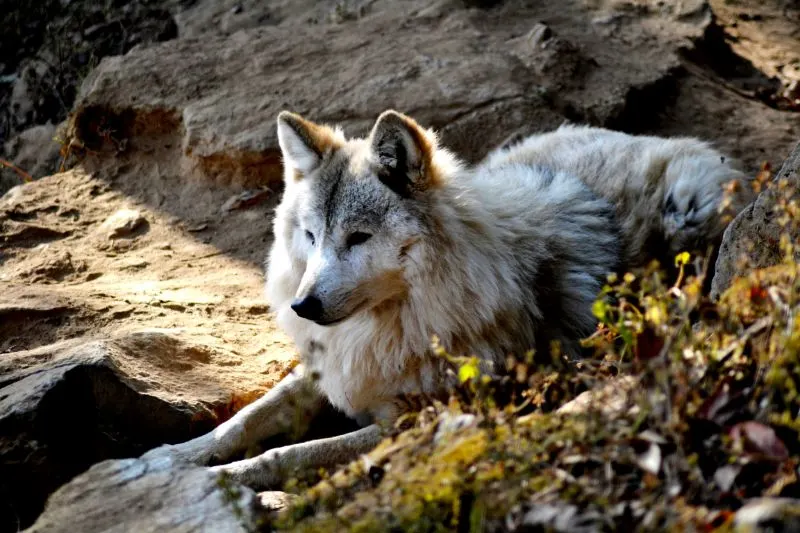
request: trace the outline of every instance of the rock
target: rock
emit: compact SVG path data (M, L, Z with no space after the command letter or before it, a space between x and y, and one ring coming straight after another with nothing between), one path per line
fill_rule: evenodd
M604 39L591 30L580 6L573 19L564 14L565 7L533 2L529 7L503 6L487 11L456 9L435 17L421 17L403 10L374 8L376 13L342 24L274 26L243 30L226 37L183 39L105 59L84 81L77 102L73 133L84 145L96 151L105 146L117 151L153 150L147 138L171 136L183 174L197 173L222 183L253 187L281 180L281 168L274 119L281 110L291 109L319 121L337 121L350 134L365 134L380 112L392 106L438 129L445 144L475 161L514 131L552 128L569 119L624 125L622 117L635 115L639 109L630 109L649 88L672 76L680 63L675 53L664 53L665 46L675 51L702 33L706 22L683 22L669 9L654 10L652 16L661 18L646 31L627 21L617 30L625 39ZM568 22L550 25L549 40L531 42L525 37L544 17Z
M88 533L137 531L142 533L235 532L255 531L261 514L257 494L245 487L231 484L204 468L173 462L168 459L155 460L125 459L105 461L96 465L54 493L49 499L44 512L34 525L25 531L29 533L70 533L77 531Z
M4 149L6 158L35 178L39 178L54 173L58 168L60 157L60 146L56 139L57 127L48 122L27 129L5 143Z
M572 400L558 408L557 413L571 415L593 413L599 413L605 416L613 416L638 411L638 406L632 403L631 393L637 389L638 379L633 376L626 376L610 380L596 389L585 391Z
M180 442L208 431L214 426L216 417L211 408L226 408L229 398L222 386L217 387L205 376L207 390L175 378L197 374L197 361L208 360L212 352L158 332L141 332L106 340L72 340L21 352L4 353L0 361L0 517L0 531L16 531L17 524L28 526L40 511L48 494L95 463L108 458L136 456L160 444ZM64 305L59 303L52 308L40 307L39 313L62 314ZM76 514L63 527L74 525L81 516ZM15 310L6 307L0 313L4 318ZM63 497L78 498L71 492Z
M41 300L25 301L19 301L12 304L0 303L0 317L4 322L13 320L14 315L21 314L29 315L32 314L38 314L53 315L67 312L70 308L69 304L60 300L59 298L54 297L45 302Z
M28 294L19 294L17 298L0 300L0 354L29 349L54 342L58 337L58 329L57 324L73 320L78 310L74 304L67 299L51 294L45 297L38 297Z
M742 276L753 269L775 265L781 261L782 253L779 246L782 229L778 223L778 217L772 213L777 193L773 190L767 189L760 194L753 203L736 216L725 231L716 264L714 277L712 281L711 297L717 299L731 284L734 278ZM775 181L784 179L788 180L790 187L795 191L800 185L800 144L799 142L775 176ZM794 234L795 242L798 236Z
M800 500L789 498L758 498L749 501L735 513L733 521L733 531L745 533L774 532L800 532Z
M268 512L278 514L282 511L288 508L291 504L299 499L299 496L294 494L288 493L281 491L266 491L258 494L261 506Z
M18 75L13 86L9 103L12 123L25 126L36 124L37 120L43 118L37 116L38 98L40 90L41 80L48 74L48 66L45 61L38 59L31 59L23 62Z
M6 142L0 151L0 156L6 159L25 173L34 178L39 178L51 174L57 170L60 162L60 147L56 139L56 127L49 122L25 130ZM26 179L18 171L0 166L0 196L14 186L21 184Z
M222 214L227 214L231 211L250 207L264 201L269 196L272 191L268 188L260 188L262 189L247 190L231 197L222 205L221 210Z
M399 4L391 0L354 0L331 2L321 2L317 0L272 0L268 3L257 0L194 0L191 4L180 10L175 16L179 34L183 38L208 37L214 35L228 35L236 31L256 28L263 26L291 26L316 25L328 23L342 24L358 20L371 15L381 15L387 11L407 16L432 3L428 0L407 0ZM450 9L463 7L461 0L444 0Z
M236 31L253 28L264 25L275 25L285 20L289 11L301 15L310 15L309 11L320 2L308 2L308 0L274 0L268 3L260 2L256 0L197 0L174 15L180 37L185 38L214 35L227 34Z
M8 221L0 225L0 242L7 247L11 246L29 248L52 241L62 239L70 235L70 231L65 231L47 226L25 222Z
M100 234L110 239L114 239L131 236L140 228L146 224L146 220L139 211L130 209L121 209L113 214L103 222L99 229Z
M76 92L76 86L95 60L107 55L125 53L136 45L176 38L177 28L168 10L178 4L181 0L164 0L157 3L136 0L122 4L102 5L87 0L45 0L34 5L6 4L0 15L0 24L4 29L0 41L3 57L0 63L0 145L10 136L30 126L63 120L69 111ZM1 85L14 84L7 98Z
M68 251L61 251L53 254L38 258L33 264L24 269L16 272L16 275L24 279L29 282L48 284L61 281L75 274L84 272L87 268L85 262L74 258Z

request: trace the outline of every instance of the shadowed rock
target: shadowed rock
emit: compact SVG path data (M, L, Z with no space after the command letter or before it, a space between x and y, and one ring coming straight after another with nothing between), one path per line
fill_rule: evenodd
M137 378L131 366L124 370L116 363L121 355L141 359L149 352L171 346L156 339L147 342L143 334L126 341L67 341L24 352L4 354L0 362L0 518L0 531L15 531L31 522L40 511L47 495L62 484L100 460L115 457L135 456L163 442L179 442L213 428L211 412L199 402L162 398L148 392L146 384ZM181 343L175 341L172 353L160 353L162 357L180 359ZM76 523L79 513L63 526Z
M773 212L777 191L769 189L761 193L753 203L738 214L725 231L716 264L711 293L712 298L718 298L731 284L734 278L747 274L750 270L774 265L780 262L782 257L779 245L781 234L784 230L778 222L779 216ZM800 183L800 144L799 142L775 176L775 181L787 179L790 187L796 189Z

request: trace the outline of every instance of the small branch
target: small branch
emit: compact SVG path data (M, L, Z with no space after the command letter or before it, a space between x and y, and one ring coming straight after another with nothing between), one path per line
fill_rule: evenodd
M33 181L33 177L29 174L12 163L4 159L0 159L0 166L4 166L13 170L21 177L22 177L25 182L29 182Z
M747 328L737 340L733 342L721 353L717 357L717 362L720 364L724 363L730 356L734 354L739 347L743 346L746 341L770 327L774 322L773 317L768 316L760 319Z

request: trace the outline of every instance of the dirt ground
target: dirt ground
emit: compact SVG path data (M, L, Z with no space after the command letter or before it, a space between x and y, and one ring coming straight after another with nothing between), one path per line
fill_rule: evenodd
M206 353L213 355L205 373L199 373L194 380L157 380L164 389L204 387L204 380L223 381L233 391L253 391L271 383L269 376L283 367L274 363L292 359L293 347L268 318L268 307L261 296L263 280L260 264L266 250L270 211L275 199L257 208L221 216L212 221L188 223L137 203L134 199L80 169L48 177L3 199L3 262L0 277L0 353L28 350L65 339L114 336L147 329L177 334L207 348ZM117 213L131 213L136 224L131 231L119 231L119 237L111 237L117 225L102 224ZM236 248L232 258L221 249L220 242ZM226 198L213 196L206 201L218 200L220 208Z
M717 21L696 53L690 54L683 63L685 74L680 76L674 96L644 129L649 132L662 135L695 135L713 142L731 155L741 160L749 172L755 172L762 163L770 163L775 170L800 137L800 50L800 4L791 0L780 0L761 2L714 0L710 3Z

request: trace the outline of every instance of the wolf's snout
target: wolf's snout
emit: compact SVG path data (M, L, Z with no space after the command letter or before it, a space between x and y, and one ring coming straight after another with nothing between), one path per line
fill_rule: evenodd
M295 300L291 305L291 307L296 313L296 314L302 318L314 321L318 320L322 317L323 311L323 306L321 300L314 296L307 296L303 298Z

